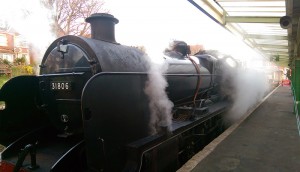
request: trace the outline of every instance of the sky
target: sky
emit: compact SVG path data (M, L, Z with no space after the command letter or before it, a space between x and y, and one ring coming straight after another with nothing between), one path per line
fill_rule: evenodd
M105 8L109 10L112 15L119 19L119 23L116 26L116 41L125 45L142 45L146 47L147 51L161 51L165 49L172 40L180 40L185 41L189 44L198 44L203 45L205 49L218 49L225 53L230 54L237 58L250 59L258 55L248 47L237 37L233 35L205 15L195 7L188 0L153 0L149 1L141 0L128 0L124 1L114 0L105 0ZM41 49L42 55L46 48L55 38L51 32L50 27L51 19L50 21L51 12L42 7L39 0L29 0L25 1L15 0L0 0L0 17L8 20L12 26L30 42L34 44L37 48ZM26 16L23 15L26 10Z
M153 0L151 1L135 0L120 1L116 0L110 0L106 2L107 9L109 9L111 14L118 18L120 22L116 26L116 40L123 44L136 45L144 45L149 48L157 48L159 47L166 48L171 40L181 40L185 41L189 44L203 44L205 49L217 49L230 54L239 58L243 58L245 57L250 58L258 55L242 42L238 37L233 35L218 24L213 21L195 7L188 0Z

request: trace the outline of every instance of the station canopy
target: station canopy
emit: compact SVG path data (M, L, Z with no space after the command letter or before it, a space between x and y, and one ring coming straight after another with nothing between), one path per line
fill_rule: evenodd
M289 60L289 56L288 29L283 29L280 25L280 18L286 15L286 4L285 0L194 0L196 1L189 1L194 4L199 9L215 21L223 26L234 34L240 36L248 46L249 46L266 58L273 60L280 66L288 66Z

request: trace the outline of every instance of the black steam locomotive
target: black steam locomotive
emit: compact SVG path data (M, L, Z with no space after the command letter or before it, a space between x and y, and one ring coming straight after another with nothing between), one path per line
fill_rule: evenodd
M45 54L41 63L39 76L19 76L11 79L0 89L0 101L5 102L5 109L0 111L0 144L7 146L1 155L0 172L20 171L24 172L31 171L123 171L175 171L194 154L202 148L221 128L222 118L221 113L228 108L229 102L224 100L227 96L220 93L225 62L207 54L203 54L188 58L185 54L181 54L183 58L176 58L167 53L164 57L169 69L162 75L167 81L166 92L162 90L152 90L156 96L166 93L169 103L173 105L168 121L163 118L165 105L158 106L161 99L155 100L153 106L149 105L153 99L144 89L151 83L154 87L162 84L155 80L150 82L150 76L155 76L151 71L151 64L147 56L137 48L121 45L114 40L114 25L119 21L111 15L98 13L92 15L85 20L91 24L91 38L86 38L68 35L57 39L49 47ZM154 108L158 111L155 120L152 115Z

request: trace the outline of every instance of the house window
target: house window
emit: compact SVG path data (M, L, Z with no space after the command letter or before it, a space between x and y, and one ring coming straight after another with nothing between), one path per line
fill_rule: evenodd
M3 59L10 61L8 62L13 62L13 55L11 54L2 54L2 59L5 60Z
M28 47L28 44L25 38L21 36L16 36L15 39L15 46L18 47Z
M5 34L0 34L0 46L8 46L7 42L7 38Z

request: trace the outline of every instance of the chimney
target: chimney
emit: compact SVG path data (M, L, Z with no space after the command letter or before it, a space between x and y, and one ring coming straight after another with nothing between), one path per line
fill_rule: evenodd
M105 13L96 13L94 14L93 14L85 20L86 22L90 23L91 27L91 38L94 39L105 41L113 43L117 43L115 39L115 24L116 24L120 21L117 19L113 17L115 16Z

